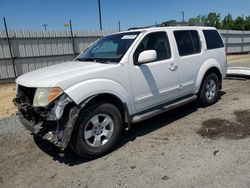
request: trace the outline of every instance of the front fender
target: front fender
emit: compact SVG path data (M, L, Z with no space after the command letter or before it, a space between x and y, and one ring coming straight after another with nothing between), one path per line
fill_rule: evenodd
M198 93L201 85L202 83L202 81L206 73L210 68L215 67L219 70L222 75L221 71L221 67L219 62L215 59L209 59L203 63L199 70L198 75L196 81L195 88L195 92Z
M69 88L64 91L77 105L79 104L86 99L87 99L92 96L99 94L110 94L114 95L120 99L123 103L127 104L129 114L133 114L134 110L132 103L132 98L128 91L119 83L115 81L107 79L90 79L92 80L87 80L76 84Z

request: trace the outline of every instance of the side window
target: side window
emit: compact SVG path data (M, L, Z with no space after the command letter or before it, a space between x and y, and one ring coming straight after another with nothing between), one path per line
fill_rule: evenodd
M140 53L146 50L155 50L157 54L157 60L155 61L165 60L163 59L168 59L171 57L171 53L169 41L166 32L153 32L155 33L151 33L144 37L144 39L142 40L137 48L134 53L134 57L133 55L134 62L138 62L138 58Z
M176 41L179 53L180 56L184 56L193 54L200 53L201 49L200 40L198 33L196 30L192 30L188 31L186 30L183 30L179 31L174 31L174 34Z
M223 41L222 40L218 32L219 31L213 30L203 30L203 31L205 38L207 46L208 51L210 49L212 49L224 47Z

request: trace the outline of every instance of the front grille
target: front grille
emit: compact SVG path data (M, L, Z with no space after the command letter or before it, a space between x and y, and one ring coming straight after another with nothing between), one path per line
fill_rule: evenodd
M24 97L29 101L25 101L31 104L33 103L34 96L36 91L36 88L32 88L19 85L18 86L18 96L20 97Z

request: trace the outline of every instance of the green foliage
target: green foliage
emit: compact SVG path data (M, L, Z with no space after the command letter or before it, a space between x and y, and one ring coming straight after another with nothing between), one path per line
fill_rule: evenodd
M208 14L207 18L207 22L209 25L209 26L213 27L220 28L220 14L219 14L212 12Z
M223 19L221 19L221 15L218 13L212 12L207 15L198 15L197 17L193 18L189 18L188 22L190 25L194 25L197 23L203 23L216 28L219 29L240 30L250 30L250 15L246 17L240 17L240 16L235 19L233 19L231 14L226 15Z
M227 17L226 15L222 21L221 29L233 29L234 27L234 21L231 14L228 14Z
M250 15L246 17L245 20L245 30L246 30L250 31Z
M237 17L234 22L234 25L233 29L238 30L244 30L245 26L245 21L243 17Z
M194 25L198 23L208 23L208 19L206 15L199 15L195 18L190 18L188 21L188 22L190 25Z

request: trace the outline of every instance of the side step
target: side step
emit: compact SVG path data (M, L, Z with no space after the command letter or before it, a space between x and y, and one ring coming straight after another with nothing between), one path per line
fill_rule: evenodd
M193 96L186 97L182 99L172 103L167 103L166 106L155 107L152 111L148 111L144 113L136 115L132 117L132 123L137 123L143 121L152 117L158 115L175 108L179 107L183 105L191 102L196 100L197 98L197 96L195 95L191 95Z

